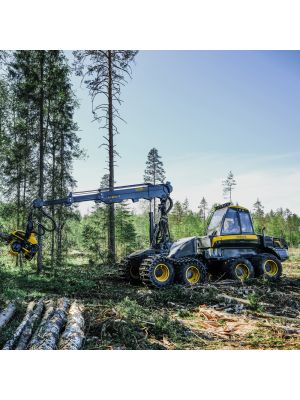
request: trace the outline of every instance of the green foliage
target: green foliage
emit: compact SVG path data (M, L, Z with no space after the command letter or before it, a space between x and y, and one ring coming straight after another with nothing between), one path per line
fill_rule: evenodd
M82 297L89 297L97 293L97 282L98 270L73 266L59 270L55 275L47 273L38 275L32 272L27 265L23 271L15 267L5 267L3 264L0 268L0 302L9 299L13 300L18 299L20 300L39 297L54 293L59 296Z
M264 310L264 309L260 302L261 300L261 298L254 292L253 292L248 295L248 299L251 311L252 310L258 312L263 312Z
M165 171L163 166L163 162L161 161L161 157L158 153L158 151L156 148L152 148L149 152L147 157L146 166L144 173L144 182L153 184L162 183L165 181Z
M172 239L176 240L183 237L195 236L199 236L204 235L205 231L205 220L199 216L199 214L189 209L188 201L186 199L182 204L177 200L174 204L173 210L170 214L169 219L171 235Z
M297 214L293 213L288 209L282 210L284 209L280 208L275 211L271 210L270 212L266 213L264 212L264 208L258 198L253 207L253 214L252 214L254 225L255 230L258 234L262 232L263 227L265 227L265 233L268 235L278 237L282 237L288 242L290 246L300 246L300 218Z
M88 251L91 261L106 263L108 255L108 240L107 233L108 209L106 205L101 205L94 210L91 214L83 218L82 223L82 246ZM121 258L135 250L137 245L137 236L134 224L134 217L131 212L127 208L126 204L117 205L115 210L116 218L116 237L117 245L116 249L118 258Z

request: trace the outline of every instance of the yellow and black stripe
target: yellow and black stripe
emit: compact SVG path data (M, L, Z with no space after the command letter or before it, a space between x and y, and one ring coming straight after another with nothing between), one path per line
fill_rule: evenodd
M242 244L258 244L259 242L258 236L254 234L237 234L233 235L230 235L216 236L211 239L211 247L218 247L223 245Z

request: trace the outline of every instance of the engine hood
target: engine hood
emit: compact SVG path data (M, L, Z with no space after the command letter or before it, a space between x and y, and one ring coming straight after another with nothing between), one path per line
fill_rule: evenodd
M198 237L189 237L185 238L182 238L173 243L170 249L170 251L168 257L177 258L188 256L195 256L197 253L197 245Z

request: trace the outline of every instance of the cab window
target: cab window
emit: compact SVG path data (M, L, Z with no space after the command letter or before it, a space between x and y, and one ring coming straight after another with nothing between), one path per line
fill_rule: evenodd
M224 215L226 211L226 208L222 208L224 209L219 209L215 211L213 215L207 228L207 235L211 235L215 232L220 232L222 220Z
M241 227L242 233L253 233L253 228L251 219L249 213L246 211L240 211L240 217Z
M241 232L238 215L238 211L234 209L229 208L227 211L224 221L223 225L222 234L240 234Z

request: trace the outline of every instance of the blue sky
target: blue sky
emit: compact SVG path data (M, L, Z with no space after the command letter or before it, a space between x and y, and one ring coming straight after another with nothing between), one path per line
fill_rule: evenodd
M196 210L203 195L210 204L225 201L222 195L222 181L231 169L238 181L233 196L234 201L251 208L258 196L266 209L284 207L300 214L300 156L300 51L141 51L137 56L133 71L133 78L123 89L120 113L127 123L118 123L120 134L114 138L120 157L115 173L117 185L141 183L147 154L151 147L157 147L165 166L167 178L174 186L173 199L184 200L187 196L192 209ZM96 122L92 122L91 101L85 88L80 86L80 79L73 77L74 89L81 104L75 116L80 128L81 143L88 155L87 159L74 162L74 173L78 189L84 190L97 188L104 172L106 155L104 147L100 148L104 131L100 131ZM84 213L90 204L80 207Z

